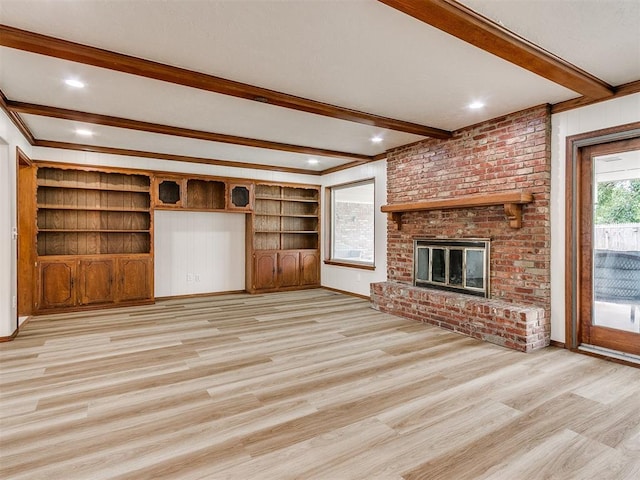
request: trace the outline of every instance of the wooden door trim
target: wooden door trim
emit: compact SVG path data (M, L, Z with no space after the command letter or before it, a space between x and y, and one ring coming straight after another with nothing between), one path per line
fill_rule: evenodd
M19 317L23 315L27 316L32 314L34 310L34 300L36 293L35 284L36 271L34 263L36 257L35 234L35 197L33 196L35 180L35 167L33 161L20 148L16 146L16 226L18 235L16 253L17 278L16 333L19 328ZM24 176L29 174L33 177L30 182ZM28 191L24 192L25 188L24 182L29 183L26 187Z
M579 244L577 240L580 235L580 227L579 220L580 184L579 180L581 173L582 155L586 147L629 139L640 135L640 121L628 124L566 137L566 145L565 204L565 347L574 350L578 348L580 335L579 300L580 283L579 278L580 267Z

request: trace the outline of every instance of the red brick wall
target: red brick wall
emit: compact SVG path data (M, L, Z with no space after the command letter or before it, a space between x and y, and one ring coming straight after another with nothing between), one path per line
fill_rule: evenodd
M511 229L501 206L454 210L407 213L403 214L403 223L400 232L393 221L388 220L388 280L410 284L412 280L413 254L413 239L426 237L445 238L491 238L491 297L515 304L544 307L548 323L550 304L550 114L547 106L540 106L456 131L451 139L443 140L432 139L390 152L387 159L388 187L387 203L391 204L496 192L517 189L533 193L534 202L523 207L522 229Z

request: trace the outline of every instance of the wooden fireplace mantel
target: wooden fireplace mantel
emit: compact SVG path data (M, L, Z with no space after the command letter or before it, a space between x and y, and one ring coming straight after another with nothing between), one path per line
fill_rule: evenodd
M390 214L400 230L402 226L402 214L407 212L437 210L452 209L463 209L477 207L488 206L503 205L510 227L515 228L520 228L522 224L522 205L533 202L533 195L528 192L524 192L520 190L512 190L489 194L471 195L447 199L436 199L417 202L387 205L381 206L381 211Z

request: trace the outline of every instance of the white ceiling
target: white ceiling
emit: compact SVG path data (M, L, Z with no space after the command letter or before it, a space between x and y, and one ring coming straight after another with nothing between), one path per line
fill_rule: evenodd
M0 24L212 75L347 108L446 130L452 130L535 105L565 101L580 95L373 0L218 1L86 0L0 0ZM56 107L217 133L372 156L425 137L311 114L8 48L0 47L0 89L9 100ZM613 85L640 80L640 1L554 1L524 0L494 1L464 0L467 5L540 46ZM313 155L320 163L309 166L307 155L94 125L86 126L96 133L89 140L75 135L76 122L32 115L20 115L37 139L205 158L320 171L350 162L354 158ZM67 77L77 77L88 84L83 90L72 90L62 82ZM487 103L483 109L472 111L466 106L477 99ZM376 134L384 139L379 145L369 141Z

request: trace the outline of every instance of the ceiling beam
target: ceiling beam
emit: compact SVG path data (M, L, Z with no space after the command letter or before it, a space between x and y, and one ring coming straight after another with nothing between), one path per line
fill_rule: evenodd
M602 101L618 98L640 92L640 80L639 80L620 85L615 87L615 94L611 97L595 99L582 96L580 97L557 103L552 105L551 110L552 114L558 113L598 103Z
M259 148L316 156L356 159L357 160L368 160L372 158L367 155L282 143L209 132L146 122L105 115L95 114L60 108L13 101L6 99L5 101L7 108L10 112L34 115L108 126L174 136Z
M181 68L97 48L31 32L0 24L0 45L12 48L112 70L240 98L305 112L357 123L424 136L444 139L451 137L451 133L445 130L381 116L312 100Z
M36 140L32 133L22 119L16 112L12 111L8 105L9 101L6 97L2 91L0 91L0 108L5 112L12 122L20 132L31 145L35 145L34 144Z
M515 34L498 24L453 0L379 0L380 2L400 11L496 56L589 98L606 98L614 94L614 88L603 81Z
M297 168L239 162L180 155L167 154L163 153L107 147L83 144L53 141L36 139L34 146L39 147L90 152L117 155L130 156L163 160L214 165L255 170L261 170L276 171L299 174L314 175L321 175L319 171Z

